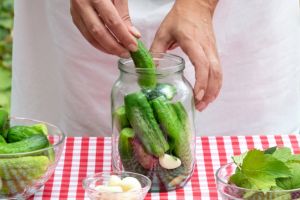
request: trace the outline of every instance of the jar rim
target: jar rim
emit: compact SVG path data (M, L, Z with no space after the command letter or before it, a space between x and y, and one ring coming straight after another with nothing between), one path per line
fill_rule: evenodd
M185 66L185 62L183 58L177 55L169 53L154 53L150 52L154 60L154 62L158 62L161 60L165 60L171 63L167 65L163 65L159 64L156 68L155 73L157 75L162 75L171 74L184 71ZM150 71L153 73L152 69L142 68L136 68L134 65L132 58L120 58L118 61L118 67L120 71L128 73L135 74L146 73Z

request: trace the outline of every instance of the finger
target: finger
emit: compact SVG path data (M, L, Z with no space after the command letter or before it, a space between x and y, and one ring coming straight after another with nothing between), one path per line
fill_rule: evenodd
M159 53L163 53L167 51L170 45L170 44L174 43L171 38L171 37L168 33L164 32L161 32L159 29L158 32L157 32L150 48L151 53L152 52Z
M120 44L117 41L101 21L97 15L96 11L89 5L85 5L84 8L80 6L76 7L76 11L77 9L81 15L82 20L87 28L87 29L93 37L109 54L117 55L121 57L127 57L129 56L129 52Z
M178 41L179 45L189 58L195 69L195 76L194 95L196 102L196 103L200 101L201 101L205 94L208 83L209 73L209 63L207 58L201 46L197 43L192 40L190 40L185 39L183 40Z
M136 27L128 25L128 29L130 33L134 35L136 38L140 38L141 37L141 33L140 32Z
M168 48L168 50L172 50L178 47L179 46L177 42L175 42L171 44Z
M93 37L89 32L85 26L82 20L79 15L76 14L79 12L77 12L72 9L71 8L71 13L73 21L73 22L81 33L86 40L93 46L103 52L108 53Z
M127 27L127 28L131 34L133 34L136 38L140 38L141 37L141 33L140 32L137 28L132 25L131 19L129 13L128 4L128 0L114 0L112 1L121 18L125 23Z
M202 99L201 102L197 103L196 106L200 111L205 109L208 104L215 100L219 93L221 88L222 82L222 71L220 65L220 63L218 57L215 52L211 49L207 50L206 49L206 54L209 60L210 67L209 74L209 78L207 88L205 94Z
M202 100L208 103L210 103L215 100L219 93L221 88L222 82L222 74L219 66L216 65L220 65L216 62L217 63L212 63L211 61L210 65L211 65L210 69L208 86L205 94ZM213 66L214 65L216 66Z
M137 50L137 42L133 35L130 33L126 25L119 14L117 10L113 4L110 0L94 0L93 3L94 6L104 23L124 47L133 52ZM127 4L126 6L123 5L127 2L121 3L122 7L122 12L125 12ZM123 13L123 17L128 18L129 18L128 9L127 7L127 14Z

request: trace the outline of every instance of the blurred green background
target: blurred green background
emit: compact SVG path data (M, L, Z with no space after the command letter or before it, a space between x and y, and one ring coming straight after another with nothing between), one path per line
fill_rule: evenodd
M12 55L12 46L13 24L13 19L14 15L13 8L13 0L0 0L0 107L4 108L5 110L9 111L10 107L11 85L11 75Z

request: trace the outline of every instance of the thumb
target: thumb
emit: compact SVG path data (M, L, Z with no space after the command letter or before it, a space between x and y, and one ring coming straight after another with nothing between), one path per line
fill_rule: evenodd
M132 25L131 19L129 13L128 4L128 0L113 0L113 3L121 18L125 23L130 33L136 37L139 38L141 37L141 33Z

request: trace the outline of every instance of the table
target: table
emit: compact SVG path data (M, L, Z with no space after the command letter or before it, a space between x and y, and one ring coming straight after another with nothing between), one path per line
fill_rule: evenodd
M295 153L300 153L300 135L271 135L249 136L229 136L207 137L196 137L196 167L192 178L185 188L176 191L161 193L152 193L147 195L146 200L181 200L185 199L190 200L216 200L220 198L217 193L214 174L219 167L231 161L231 156L239 154L249 149L256 148L260 149L275 146L283 146L292 147ZM87 198L82 188L81 182L83 178L90 174L111 169L111 140L109 137L103 138L89 137L68 137L66 140L65 148L59 163L54 174L45 185L32 199L37 200L41 199L45 200L50 199L74 199L78 200Z

